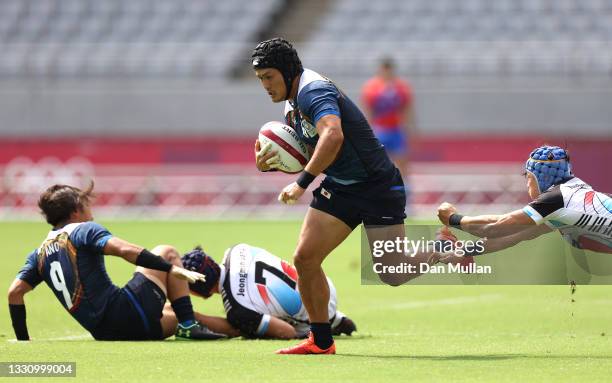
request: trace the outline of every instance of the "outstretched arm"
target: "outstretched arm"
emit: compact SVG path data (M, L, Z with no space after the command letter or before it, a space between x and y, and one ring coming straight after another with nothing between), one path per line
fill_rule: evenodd
M537 224L521 209L506 214L498 215L466 216L462 216L457 213L457 209L451 203L445 202L438 207L438 216L441 222L446 225L450 225L476 236L481 237L493 238L506 236L518 233L529 227Z
M552 229L545 225L538 226L535 226L524 228L524 230L514 234L502 237L489 239L485 239L483 254L496 252L514 246L523 241L526 241L534 239L544 234L552 232Z
M470 254L465 254L465 256L474 255L480 255L497 252L516 245L521 242L534 239L544 234L554 231L545 225L540 225L527 228L524 228L524 230L511 235L489 239L484 238L483 250ZM446 263L456 262L458 256L452 252L444 253L437 254L438 260L439 262Z
M8 294L9 309L12 323L17 340L22 341L30 340L27 328L25 303L24 300L24 295L33 289L28 283L18 278L14 280L9 289Z
M118 256L133 264L136 264L137 259L140 254L144 249L143 247L130 243L124 240L117 237L113 237L108 240L104 248L104 253L108 255Z
M104 254L118 256L133 264L147 268L161 271L169 273L175 277L181 279L186 280L190 283L194 283L199 280L205 282L205 275L173 265L161 257L154 254L140 246L131 243L116 237L111 237L106 243L104 247Z

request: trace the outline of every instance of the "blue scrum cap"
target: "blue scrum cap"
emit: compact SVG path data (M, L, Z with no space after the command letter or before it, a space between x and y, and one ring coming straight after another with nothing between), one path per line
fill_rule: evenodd
M195 284L189 284L190 290L195 293L205 298L209 298L212 294L211 292L218 282L220 275L220 268L213 258L207 255L200 246L187 253L181 258L183 266L186 269L198 272L206 276L206 282L197 281Z
M569 156L566 150L556 146L542 146L532 151L526 163L525 167L526 171L533 174L536 178L540 193L544 192L554 185L560 184L573 177Z

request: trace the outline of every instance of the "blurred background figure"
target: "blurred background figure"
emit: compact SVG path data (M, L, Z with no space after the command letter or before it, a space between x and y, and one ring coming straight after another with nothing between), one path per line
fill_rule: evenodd
M414 142L416 132L414 124L413 99L412 91L407 81L396 76L395 69L395 64L392 58L386 57L381 60L377 74L366 82L362 90L362 99L363 109L375 133L400 171L406 185L407 192L409 191L408 178L408 160L409 140Z

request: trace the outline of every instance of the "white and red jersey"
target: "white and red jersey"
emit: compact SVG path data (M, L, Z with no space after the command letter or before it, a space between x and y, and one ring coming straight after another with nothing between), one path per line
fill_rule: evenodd
M577 248L612 254L612 198L607 194L595 191L592 187L577 177L575 177L564 183L552 187L522 209L538 225L544 223L552 229L559 230L564 239Z
M244 335L251 336L264 336L272 316L283 320L294 326L300 337L307 334L309 330L309 321L308 314L301 300L297 285L297 272L293 266L263 249L244 244L239 244L227 250L220 266L221 270L219 284L228 321ZM336 289L328 277L330 293L329 318L333 327L339 323L344 315L336 311Z

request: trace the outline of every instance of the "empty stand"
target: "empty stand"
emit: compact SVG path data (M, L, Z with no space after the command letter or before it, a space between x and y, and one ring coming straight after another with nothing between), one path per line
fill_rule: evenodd
M383 0L339 0L321 21L310 39L303 47L303 56L314 67L334 76L364 76L375 70L378 59L386 54L397 57L400 73L429 75L450 74L464 75L565 74L587 73L592 74L610 74L612 68L612 0L494 0L417 0L405 1Z
M0 76L210 76L226 76L232 63L236 61L261 25L270 22L269 18L283 0L255 0L251 1L231 0L218 1L212 0L153 1L137 0L2 0L0 4L0 48L3 53L0 59Z

